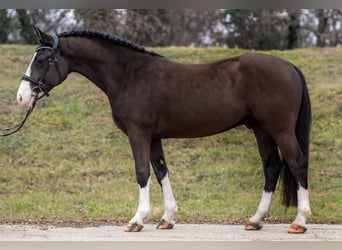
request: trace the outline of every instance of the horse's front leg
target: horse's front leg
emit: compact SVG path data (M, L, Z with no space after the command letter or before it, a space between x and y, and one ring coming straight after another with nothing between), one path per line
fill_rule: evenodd
M169 178L167 165L165 160L161 142L162 140L158 139L152 141L151 146L151 153L150 160L154 170L155 174L160 185L162 189L164 198L165 211L163 216L160 222L157 227L157 229L172 229L175 224L173 217L174 212L177 211L177 205L172 191L171 184Z
M135 130L128 133L129 139L135 163L136 176L139 187L139 203L138 208L135 215L129 222L125 229L125 232L138 232L142 230L143 226L143 220L149 215L151 210L150 205L149 189L150 179L150 170L149 165L150 149L151 141L150 137L141 131Z

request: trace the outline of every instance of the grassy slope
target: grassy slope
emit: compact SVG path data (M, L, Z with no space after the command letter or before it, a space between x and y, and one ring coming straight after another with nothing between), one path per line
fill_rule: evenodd
M84 221L127 221L136 211L138 194L131 154L127 138L114 126L106 97L95 86L79 75L74 74L69 76L66 82L52 92L50 97L42 100L23 129L15 135L0 139L0 221ZM253 214L258 204L263 185L263 175L254 137L244 126L209 138L176 140L171 139L164 141L164 148L169 167L175 195L180 209L176 216L177 221L196 221L200 220L228 222L244 220ZM300 67L306 76L312 101L313 113L313 122L311 138L310 180L311 200L313 214L312 221L342 223L341 169L342 157L342 76L342 50L332 48L266 52L290 61ZM21 75L25 70L34 46L0 45L0 127L17 122L23 115L23 110L16 105L15 96ZM208 62L244 53L247 51L216 48L199 49L170 47L153 49L174 60L187 63ZM162 194L157 183L153 178L151 189L151 199L153 211L150 220L158 220L163 214ZM278 196L274 199L270 219L288 221L293 219L296 212L295 208L286 209L279 204Z

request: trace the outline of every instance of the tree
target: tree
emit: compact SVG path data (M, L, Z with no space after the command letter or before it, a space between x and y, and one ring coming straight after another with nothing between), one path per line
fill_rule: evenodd
M300 10L294 10L271 9L253 10L241 10L228 10L224 11L225 18L224 20L228 30L228 34L226 41L228 47L236 47L248 49L268 50L273 49L284 49L293 48L298 46L298 37L300 30L299 20Z
M225 10L223 14L224 18L224 23L228 30L228 34L226 40L228 47L251 48L252 46L251 36L252 30L252 23L254 23L255 14L253 10L239 9L232 10Z
M169 11L171 30L170 45L181 46L187 46L191 45L196 46L206 46L211 45L218 42L221 35L222 30L218 29L218 26L221 20L222 16L220 10L207 10L188 9L184 10L171 10Z
M318 9L317 11L316 9L316 15L318 19L318 26L316 30L315 34L317 38L317 46L322 47L323 47L326 45L325 36L326 35L325 32L328 26L328 21L327 10L322 9Z
M131 9L126 11L123 22L124 28L121 29L121 35L128 39L146 46L167 46L170 39L171 30L170 29L170 24L171 22L168 10L150 9Z
M113 34L118 33L118 26L119 22L120 12L116 10L104 9L76 9L74 13L76 21L76 27L99 30Z
M32 28L33 25L37 26L43 30L47 32L52 31L57 33L63 31L68 30L73 28L73 25L68 25L73 22L68 15L73 12L73 10L55 9L17 9L13 10L7 11L9 16L6 22L9 28L9 32L11 40L11 42L18 42L30 44L35 44L37 40Z
M267 9L263 10L259 10L255 11L255 21L253 24L254 28L253 29L254 34L252 37L254 38L253 44L253 48L259 50L282 49L286 49L288 45L287 39L288 35L287 18L288 17L285 13L284 15L282 10L276 10Z
M342 10L340 9L334 9L333 12L333 17L331 23L331 33L332 31L331 40L333 41L332 44L334 46L340 46L342 42L342 28L341 30L342 22Z
M31 9L26 11L32 24L37 26L44 30L46 32L52 31L53 32L59 32L69 30L75 27L73 26L75 25L71 25L68 23L72 23L68 16L67 17L68 13L72 12L72 10L64 9Z
M0 9L0 43L4 43L8 41L7 40L9 33L10 30L9 25L9 18L7 16L7 10L5 9Z
M304 41L303 47L314 46L322 47L331 46L337 46L341 44L342 30L341 28L342 24L342 16L341 9L316 9L314 10L302 10L302 16L304 20L303 22L302 20L301 35Z
M21 37L22 37L24 43L33 44L35 44L37 39L32 29L32 24L30 20L30 18L26 10L24 9L16 9L20 26L19 28Z
M191 44L196 45L203 45L203 37L213 35L213 25L218 22L219 16L219 10L179 10L157 9L130 9L128 10L76 10L75 15L77 22L77 27L84 28L93 28L116 34L125 38L146 46L167 46L171 45L180 46L187 46Z
M288 11L289 18L288 25L287 45L287 49L291 49L299 47L299 43L300 23L300 19L299 21L300 15L300 10L296 9L293 9Z
M125 37L129 39L147 46L187 46L191 45L200 46L207 45L204 38L214 36L214 28L221 17L218 10L195 10L191 9L181 10L176 10L140 9L138 10L127 10L124 16L123 24L125 28L123 29L121 34Z
M341 39L341 27L342 15L341 10L337 9L318 9L320 10L316 10L316 12L318 20L318 25L315 34L317 38L317 46L321 47L330 46L336 46L340 44L341 42L340 37Z
M79 9L75 10L55 9L32 9L22 10L0 10L0 42L6 42L7 38L11 39L11 42L36 43L36 39L30 25L36 25L45 31L62 32L77 28L97 29L126 38L144 46L226 46L232 48L239 48L265 50L274 49L290 49L300 47L320 46L320 47L341 45L342 39L342 10L338 9L299 10L295 9L262 9L258 10L238 9L218 10L212 9L208 10L188 9L179 10L171 9L135 9L121 10L99 9Z

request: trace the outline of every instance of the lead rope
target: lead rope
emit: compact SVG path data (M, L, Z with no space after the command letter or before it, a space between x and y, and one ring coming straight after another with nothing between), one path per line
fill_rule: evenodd
M0 128L1 133L0 134L1 137L5 137L13 134L17 132L22 128L30 114L31 114L36 104L36 102L37 98L36 97L32 104L32 105L33 106L28 109L24 118L21 122L16 125L12 127L6 128Z

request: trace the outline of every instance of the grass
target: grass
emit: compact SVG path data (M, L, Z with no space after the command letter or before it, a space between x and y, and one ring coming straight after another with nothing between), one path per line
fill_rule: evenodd
M131 153L126 136L117 129L112 121L110 109L105 95L86 79L76 74L71 74L63 84L52 91L50 97L42 99L22 130L14 135L0 139L0 222L34 223L121 223L126 222L134 215L138 200L138 192ZM225 133L207 138L191 139L170 139L164 141L164 148L170 171L171 180L179 208L176 218L177 222L210 222L233 223L248 219L256 210L263 187L263 174L254 136L247 128L240 127ZM310 195L313 214L311 222L342 223L342 174L341 170L342 158L342 58L341 48L328 49L300 49L289 51L271 51L265 52L288 60L300 67L306 76L312 103L313 115L310 156ZM25 113L16 103L15 98L21 75L24 73L34 48L34 46L0 45L0 127L17 123ZM178 62L190 63L209 62L245 53L248 51L217 48L185 48L170 47L152 49ZM163 213L162 194L156 180L152 178L151 189L152 212L149 221L158 221ZM279 204L279 197L277 192L271 211L270 221L291 221L297 212L295 208L286 209Z

